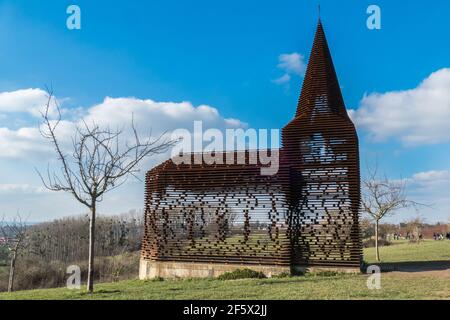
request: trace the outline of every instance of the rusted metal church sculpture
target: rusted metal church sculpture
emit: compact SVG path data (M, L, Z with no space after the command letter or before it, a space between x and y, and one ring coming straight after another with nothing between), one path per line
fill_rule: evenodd
M354 126L347 113L321 21L319 22L295 118L282 130L282 149L270 151L279 153L280 168L277 174L272 176L261 175L262 164L212 164L177 164L171 159L147 173L146 182L145 233L143 240L140 276L144 278L160 276L212 276L243 266L260 270L270 275L306 267L329 267L359 270L362 252L359 227L360 183L358 137ZM256 156L256 151L215 154L222 157L243 157L247 160ZM191 154L192 161L197 156Z

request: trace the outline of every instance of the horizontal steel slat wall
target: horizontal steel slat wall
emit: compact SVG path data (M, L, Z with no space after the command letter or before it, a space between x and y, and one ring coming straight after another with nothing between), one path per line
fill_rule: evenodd
M296 118L283 129L283 153L289 165L292 179L291 188L291 217L292 263L304 265L360 267L362 252L359 223L360 190L359 151L357 134L354 126L348 116L342 96L338 80L326 39L322 24L319 22L297 110Z
M276 265L304 265L334 267L360 267L362 252L359 223L360 189L359 152L358 139L354 125L348 116L322 26L319 22L295 118L282 130L283 147L279 150L272 150L280 155L280 170L275 176L261 176L261 163L251 164L250 160L258 157L257 151L251 151L215 154L224 161L229 157L245 159L245 164L177 164L170 160L155 168L146 175L145 233L142 245L142 257L149 260L166 261ZM192 163L202 155L194 154L190 156Z
M146 237L143 242L143 258L156 260L278 265L291 265L291 248L288 236L286 187L288 180L282 180L281 176L265 177L260 174L261 165L175 165L172 160L147 175ZM247 161L252 152L243 152Z

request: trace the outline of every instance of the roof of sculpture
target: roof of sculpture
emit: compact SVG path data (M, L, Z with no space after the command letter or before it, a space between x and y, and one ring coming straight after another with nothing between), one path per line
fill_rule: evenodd
M333 113L342 114L346 114L346 110L339 83L325 34L321 21L319 20L311 53L303 84L302 90L297 109L296 117L306 114L319 105L330 108Z

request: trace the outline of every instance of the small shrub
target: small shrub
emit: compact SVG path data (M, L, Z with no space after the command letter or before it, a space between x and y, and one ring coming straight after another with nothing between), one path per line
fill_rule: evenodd
M297 276L295 277L304 276L306 274L306 270L304 270L293 268L292 271L291 276Z
M150 280L153 282L160 282L165 281L165 279L161 277L156 277Z
M284 278L288 278L292 277L292 274L288 272L286 272L273 276L273 278L280 279Z
M327 270L321 270L313 272L309 272L305 275L312 277L334 277L345 274L345 273L337 271Z
M261 272L256 271L249 269L237 269L237 270L223 274L218 277L219 280L228 280L249 279L253 279L251 278L262 279L267 277Z

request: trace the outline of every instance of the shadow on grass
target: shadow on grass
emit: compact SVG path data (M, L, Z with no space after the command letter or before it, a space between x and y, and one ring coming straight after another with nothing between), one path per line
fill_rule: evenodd
M311 273L307 273L303 276L295 276L288 278L281 279L271 278L261 282L261 285L276 285L295 284L299 284L308 282L309 283L317 283L328 282L331 280L337 280L348 279L354 277L358 277L361 275L357 274L337 273L331 274L323 273L325 274L316 273L318 274Z
M375 263L375 265L380 265L382 272L409 272L413 273L417 272L440 271L450 270L450 261L413 261L409 262L405 262L385 263Z
M92 295L93 296L97 295L112 294L120 294L123 292L120 290L97 290L99 291L94 291L94 293L85 292L81 292L80 295L83 296L88 296Z

